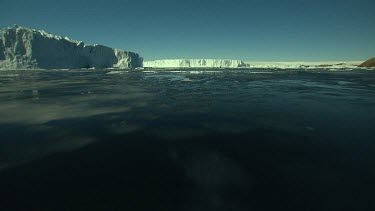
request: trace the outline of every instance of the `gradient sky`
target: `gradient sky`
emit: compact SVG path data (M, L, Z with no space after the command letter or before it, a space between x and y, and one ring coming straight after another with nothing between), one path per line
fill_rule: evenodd
M209 58L240 59L248 61L329 61L364 60L375 56L375 0L369 0L94 0L63 0L59 1L45 0L0 0L0 28L16 24L27 27L45 30L54 34L67 36L73 39L82 40L89 44L96 43L140 53L147 60L181 58Z

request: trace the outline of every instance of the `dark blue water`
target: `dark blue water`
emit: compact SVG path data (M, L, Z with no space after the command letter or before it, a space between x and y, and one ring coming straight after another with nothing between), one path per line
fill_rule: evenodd
M239 71L225 70L204 72L185 70L175 72L107 71L60 70L56 71L0 71L0 210L208 210L375 210L375 73L367 71L327 72L280 71L276 72L243 70Z

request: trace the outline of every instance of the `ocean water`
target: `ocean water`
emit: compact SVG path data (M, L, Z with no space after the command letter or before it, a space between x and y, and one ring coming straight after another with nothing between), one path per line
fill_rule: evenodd
M51 71L0 71L0 210L181 210L331 210L375 210L375 72L363 71L330 72L326 71L223 70L196 70L162 71L57 70Z

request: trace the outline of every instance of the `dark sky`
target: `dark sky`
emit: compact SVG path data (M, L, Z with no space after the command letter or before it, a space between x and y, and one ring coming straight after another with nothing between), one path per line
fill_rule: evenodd
M66 36L92 44L96 43L141 53L145 60L179 58L217 58L240 59L250 61L303 61L362 60L375 56L375 0L183 0L73 0L55 1L47 0L19 1L0 0L2 11L0 15L0 28L16 24L32 28L43 29L51 33Z

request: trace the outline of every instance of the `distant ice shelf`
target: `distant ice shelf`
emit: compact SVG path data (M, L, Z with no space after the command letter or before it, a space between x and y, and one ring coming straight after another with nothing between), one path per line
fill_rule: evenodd
M235 60L209 59L168 59L164 60L144 61L144 68L238 68L261 69L328 69L332 70L349 69L356 69L361 62L362 61L342 61L308 62L258 62Z
M353 69L358 68L358 65L362 62L360 61L333 61L311 62L258 62L246 61L245 63L248 68L255 69L329 69L333 70L346 69Z
M165 60L144 61L143 65L144 67L161 68L235 68L246 67L246 65L243 61L239 60L217 59L168 59L166 60Z

